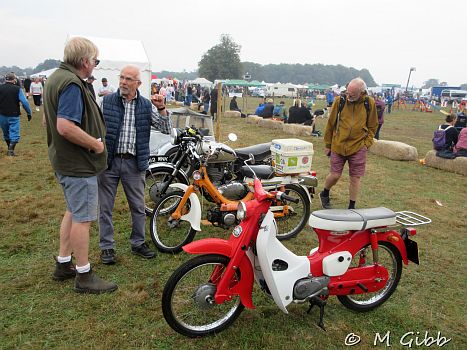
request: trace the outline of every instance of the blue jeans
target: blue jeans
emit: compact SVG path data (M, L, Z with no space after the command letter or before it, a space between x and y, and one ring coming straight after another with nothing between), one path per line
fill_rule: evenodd
M5 141L8 141L16 143L19 142L20 138L20 117L9 117L2 115L0 115L0 126L3 132L3 137Z

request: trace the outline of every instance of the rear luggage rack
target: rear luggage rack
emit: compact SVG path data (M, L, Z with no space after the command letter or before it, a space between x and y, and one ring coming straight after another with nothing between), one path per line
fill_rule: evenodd
M406 226L416 226L421 225L428 224L432 222L432 220L428 218L417 213L412 212L408 211L399 211L401 212L396 212L396 222L401 225Z

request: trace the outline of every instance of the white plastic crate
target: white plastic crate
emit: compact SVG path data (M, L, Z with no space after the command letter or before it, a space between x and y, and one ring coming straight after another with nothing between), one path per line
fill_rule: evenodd
M297 139L292 138L290 139L277 139L273 140L270 148L276 173L282 174L303 173L311 170L312 159L314 152L312 143Z

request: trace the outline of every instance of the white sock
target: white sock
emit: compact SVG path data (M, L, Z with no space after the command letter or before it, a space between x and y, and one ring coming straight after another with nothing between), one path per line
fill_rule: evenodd
M91 267L89 262L88 264L87 264L83 266L76 266L76 271L79 273L85 273L89 272Z
M57 257L57 261L60 263L64 263L69 262L71 261L72 257L71 255L67 256L64 257L60 256Z

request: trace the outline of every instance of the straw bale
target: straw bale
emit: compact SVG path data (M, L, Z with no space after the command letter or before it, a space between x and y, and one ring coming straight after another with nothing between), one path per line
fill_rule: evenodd
M296 136L311 136L312 131L312 127L299 124L283 124L283 131L284 133Z
M414 161L418 161L418 153L416 148L407 144L398 141L380 140L375 140L374 144L370 147L369 151L373 154L379 155L394 160Z
M426 154L425 159L425 165L450 172L461 174L465 176L467 175L467 157L458 157L453 159L449 159L441 158L436 156L436 150L431 150Z
M224 114L224 116L229 118L232 117L241 117L241 113L238 111L225 111Z
M269 119L265 119L261 118L261 120L259 120L258 124L260 127L272 129L282 129L283 122Z
M258 124L261 119L262 121L262 117L260 117L256 115L248 115L247 118L247 123L250 124Z

